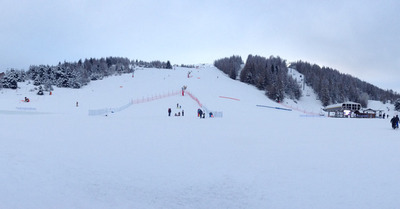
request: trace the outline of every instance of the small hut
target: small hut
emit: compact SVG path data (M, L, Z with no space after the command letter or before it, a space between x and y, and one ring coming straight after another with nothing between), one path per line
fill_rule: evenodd
M370 108L366 109L364 109L362 113L360 112L356 112L356 117L363 118L382 118L383 116L383 110L374 110Z

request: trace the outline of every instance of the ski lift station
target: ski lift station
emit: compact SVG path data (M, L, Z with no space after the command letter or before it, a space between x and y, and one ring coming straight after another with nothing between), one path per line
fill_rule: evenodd
M324 111L328 112L328 117L337 117L341 118L346 117L353 117L355 112L359 112L361 109L361 105L360 103L350 102L346 102L344 103L340 103L327 106L323 109Z

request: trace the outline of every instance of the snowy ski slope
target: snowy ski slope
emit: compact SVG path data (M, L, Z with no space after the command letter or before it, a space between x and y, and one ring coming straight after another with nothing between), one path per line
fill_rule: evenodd
M321 107L313 95L306 96L296 103L285 100L287 106L296 104L296 110L288 111L257 106L285 107L266 98L263 92L252 86L232 80L212 66L202 65L197 69L177 68L173 70L147 69L136 71L133 79L131 75L116 76L93 82L81 89L55 89L51 95L37 96L31 84L23 83L17 91L5 89L0 90L0 202L0 208L139 208L143 209L166 208L264 208L292 209L305 208L395 208L399 206L400 170L400 131L390 129L389 119L340 119L321 117L306 117L299 109L319 113ZM198 102L187 95L176 94L184 85L208 110L223 112L223 117L197 119ZM118 112L89 116L89 110L123 107L133 101L140 101ZM173 114L185 110L185 117L166 116L169 107ZM370 102L375 107L392 108L376 102ZM32 102L26 103L21 101L26 95ZM189 70L192 77L186 77ZM395 114L391 108L389 114ZM178 103L181 109L176 108Z

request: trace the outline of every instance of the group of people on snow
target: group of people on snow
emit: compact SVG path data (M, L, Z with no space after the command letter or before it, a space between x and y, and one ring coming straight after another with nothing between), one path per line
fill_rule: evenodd
M184 110L180 111L179 110L176 114L175 112L175 116L184 116ZM168 116L171 116L172 110L171 108L168 108ZM177 104L177 109L181 109L182 108L179 104L178 102Z
M180 110L181 109L183 110L174 113L174 116L184 116L184 111L179 103L177 103L177 105L176 109ZM197 111L197 116L200 118L205 118L206 112L199 108ZM172 116L171 115L173 111L172 108L168 108L168 116ZM211 111L209 114L209 117L214 117L213 113Z
M198 117L201 118L205 118L205 112L202 111L204 110L198 109L197 114L198 112Z
M201 118L205 118L206 113L204 113L206 112L201 109L198 109L198 117ZM209 117L211 118L215 117L214 116L212 112L209 112Z

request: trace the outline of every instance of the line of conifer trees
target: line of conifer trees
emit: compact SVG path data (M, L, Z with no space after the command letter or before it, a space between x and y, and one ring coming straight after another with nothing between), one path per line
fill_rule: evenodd
M45 90L52 90L52 86L68 88L80 88L85 85L86 85L92 80L100 80L107 76L116 75L120 75L124 73L132 73L136 67L147 68L159 68L172 69L172 65L169 61L165 62L157 61L148 62L136 60L137 61L132 61L127 58L117 57L109 57L97 59L93 58L77 61L79 62L64 62L54 66L44 65L31 65L28 71L12 69L5 72L0 79L0 87L6 88L17 89L18 87L18 82L23 82L26 80L32 80L35 86L43 86Z
M358 102L365 108L368 104L368 100L376 100L385 103L388 101L394 102L400 98L400 95L392 90L383 90L373 85L347 74L340 73L339 71L326 67L320 67L318 65L300 61L289 64L289 68L292 68L304 75L306 84L312 87L324 106L349 101ZM227 58L223 58L215 61L213 65L235 80L239 71L240 73L240 81L256 86L259 90L265 90L267 96L271 99L278 101L288 98L298 100L302 94L301 87L298 82L288 75L288 69L286 61L278 57L272 56L268 58L257 56L249 55L245 64L241 72L239 66L244 64L240 56L234 56Z
M279 57L274 57L272 56L268 58L257 56L249 55L245 64L239 75L241 81L255 86L261 90L265 90L267 96L271 99L278 101L280 101L287 97L298 100L302 94L301 87L296 80L289 76L286 61ZM233 57L220 59L214 62L214 65L219 69L229 75L231 79L236 79L238 73L243 62L240 56L231 56Z
M295 69L299 72L304 75L306 84L312 87L318 96L324 106L331 104L346 102L347 101L358 102L365 108L368 104L368 100L373 100L380 101L384 103L388 101L394 102L400 95L392 90L384 90L350 75L341 73L337 70L327 67L321 67L315 64L311 64L307 62L299 61L291 63L289 67Z
M241 66L243 63L242 59L240 56L236 56L234 55L228 58L224 58L214 61L214 66L221 70L222 71L226 74L229 75L230 78L235 79L237 78L240 68L241 70Z

